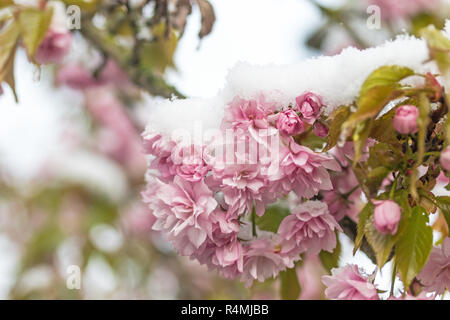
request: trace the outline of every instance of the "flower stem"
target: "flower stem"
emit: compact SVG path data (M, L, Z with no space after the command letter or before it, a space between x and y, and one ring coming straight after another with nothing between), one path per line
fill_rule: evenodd
M252 222L252 233L253 237L257 237L256 224L256 214L255 207L253 207L252 210L251 218Z

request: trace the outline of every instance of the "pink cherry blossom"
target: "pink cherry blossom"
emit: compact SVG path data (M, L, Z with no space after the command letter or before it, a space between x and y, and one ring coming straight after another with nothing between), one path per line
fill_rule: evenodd
M289 148L284 148L281 152L280 169L274 175L268 178L272 181L271 191L278 193L282 193L287 194L292 190L296 193L298 197L304 197L308 199L318 194L319 190L332 190L333 187L327 169L337 171L342 169L335 160L331 157L323 154L319 154L304 146L298 145L291 139L289 143Z
M174 166L175 171L178 176L188 181L195 182L202 180L206 175L211 168L205 163L203 156L203 148L197 146L191 145L193 146L186 146L175 150L171 155Z
M165 157L171 155L171 153L176 144L171 140L164 136L154 131L150 128L147 128L142 135L143 141L143 145L145 153L158 157Z
M323 191L322 193L324 202L327 203L330 213L338 222L345 216L349 216L354 220L361 210L364 203L361 197L362 191L360 188L354 189L358 186L358 182L351 168L343 168L342 172L331 175L332 185L333 183L333 189L329 191Z
M320 97L315 94L311 92L307 92L296 98L296 105L298 110L301 114L302 119L309 124L313 124L320 115L322 111L322 101Z
M184 180L176 176L173 181L173 183L163 184L160 188L157 196L163 205L160 212L153 212L158 217L152 229L159 230L166 229L176 249L183 255L190 255L204 243L207 238L212 232L212 223L209 215L217 208L217 203L212 196L212 192L203 182L193 183Z
M434 292L437 294L443 294L446 289L449 290L450 288L450 237L446 237L443 241L440 247L434 247L430 255L428 262L417 277L424 286L427 292Z
M389 234L393 235L397 232L398 224L401 218L401 209L399 205L395 201L389 200L371 200L375 204L374 217L374 225L378 232L382 234Z
M417 119L419 115L418 107L411 105L404 105L396 108L395 115L393 121L393 125L396 131L402 134L409 134L417 132L418 128L417 123Z
M441 152L440 156L440 160L439 160L441 165L445 170L450 171L450 146L448 146Z
M322 281L326 287L325 294L329 299L340 300L379 300L379 299L375 285L369 281L368 277L360 272L357 265L352 264L341 268L336 268L332 269L332 276L323 276Z
M279 227L278 234L282 240L281 245L282 246L281 253L287 255L291 258L290 265L297 260L300 253L307 252L310 254L316 254L323 250L332 252L336 245L336 240L335 229L341 230L340 226L329 212L326 204L319 201L308 201L301 204L294 209L291 214L284 218Z
M283 261L272 242L268 239L258 239L251 242L245 249L243 270L242 277L242 281L244 281L247 287L250 287L254 280L257 280L261 282L271 277L275 277L281 270L285 269Z
M293 109L288 109L283 111L278 114L277 125L278 130L284 135L290 136L299 134L304 131L304 127L303 123L297 114Z
M265 102L264 98L248 100L237 97L227 106L223 121L222 128L230 128L234 130L240 129L245 134L247 131L255 140L259 141L261 136L268 136L276 133L276 129L269 124L269 116L275 111L273 105Z
M223 193L225 202L229 206L227 214L235 216L245 213L243 212L251 213L254 206L257 214L260 216L264 213L264 201L262 189L266 186L265 178L260 174L260 165L230 165L220 172L216 172L217 175L215 179L219 179L220 181L218 185Z

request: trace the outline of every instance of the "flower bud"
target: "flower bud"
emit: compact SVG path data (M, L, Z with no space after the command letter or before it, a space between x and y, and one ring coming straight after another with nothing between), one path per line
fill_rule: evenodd
M314 124L313 131L313 133L317 136L322 138L327 136L328 134L329 129L322 123L318 121Z
M320 115L322 111L322 102L320 97L311 92L307 92L296 98L296 105L298 110L301 114L302 119L309 124L313 124Z
M417 132L417 119L419 115L419 112L416 106L410 105L403 105L396 109L395 115L393 121L393 125L396 131L402 134L408 134Z
M391 200L375 200L371 201L375 204L374 219L374 223L375 227L379 233L384 234L389 234L393 235L397 232L398 224L401 218L401 209L399 205L395 202Z
M441 152L440 159L440 163L443 168L448 171L450 171L450 146L448 146Z
M281 134L290 136L292 135L296 135L304 131L304 125L302 121L295 111L291 109L288 109L281 112L280 113L277 120L277 127Z

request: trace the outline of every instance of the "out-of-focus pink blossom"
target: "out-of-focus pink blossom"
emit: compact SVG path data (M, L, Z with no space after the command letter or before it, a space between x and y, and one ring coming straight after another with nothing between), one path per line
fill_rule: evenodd
M288 109L283 111L278 114L277 125L278 130L284 135L290 136L299 134L303 132L304 128L303 122L297 114L293 109Z
M102 127L102 131L103 135L100 135L100 149L112 157L119 162L125 164L128 169L138 174L142 174L146 164L145 158L141 152L141 144L139 135L125 111L125 108L109 87L96 87L86 90L86 106L96 120Z
M131 84L127 75L117 64L113 59L108 59L106 62L99 75L99 81L103 84L109 84L111 83L117 86L121 87L126 86Z
M375 204L374 217L374 225L378 232L382 234L389 234L394 235L397 231L399 222L401 218L401 209L399 205L395 201L389 200L371 200Z
M301 261L303 262L301 267L297 268L297 273L300 284L302 289L300 295L299 300L318 300L323 298L323 285L321 282L321 277L325 274L325 270L324 270L320 261L318 255L309 255Z
M307 92L296 98L296 105L298 110L301 114L302 119L309 124L313 124L320 115L322 111L322 101L320 97L315 94L311 92Z
M360 272L357 265L352 264L341 268L336 268L332 269L332 276L323 276L322 281L326 287L325 294L329 299L340 300L377 300L379 299L375 285L370 282L369 281L368 277Z
M448 171L450 171L450 146L448 146L441 152L440 157L440 163L443 168Z
M156 219L151 210L143 205L135 204L125 210L123 215L125 228L133 233L141 234L146 233L152 230L152 227Z
M382 19L387 20L391 20L407 18L415 15L421 12L424 12L436 9L439 4L441 0L393 0L370 0L370 5L376 5L380 7Z
M70 50L72 41L72 37L69 31L65 30L63 31L57 30L50 28L47 32L39 46L35 54L35 61L41 64L56 63L60 63Z
M417 119L419 115L418 107L411 105L404 105L396 108L395 115L393 121L393 125L396 131L402 134L409 134L417 132L418 127L417 126Z
M245 247L244 264L243 268L242 281L244 281L247 287L250 287L254 280L257 280L261 282L271 277L275 277L281 270L286 269L282 259L274 246L273 242L268 239L257 239L259 240L252 241L249 246Z
M443 294L446 289L450 289L450 237L446 237L443 241L440 247L435 247L433 248L427 263L417 277L424 286L424 290L428 292L434 292L437 294Z
M300 253L305 252L312 254L316 254L323 250L332 252L336 245L336 240L335 229L342 230L335 219L331 216L325 203L318 201L307 201L294 209L290 215L284 218L279 227L278 234L282 240L281 245L282 246L281 253L287 255L291 258L290 265L296 260Z
M65 85L75 90L82 90L97 84L91 73L86 69L80 65L75 63L71 63L63 66L58 70L56 78L56 82L61 85Z

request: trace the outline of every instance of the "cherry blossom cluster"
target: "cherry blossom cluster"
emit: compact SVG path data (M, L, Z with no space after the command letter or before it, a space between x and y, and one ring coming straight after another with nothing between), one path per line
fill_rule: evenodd
M318 253L322 250L333 251L336 245L335 230L341 230L335 218L330 212L326 203L313 199L321 191L333 190L333 182L329 172L338 173L342 166L332 156L316 152L296 142L300 136L311 132L318 136L326 135L327 128L321 119L323 104L319 96L310 91L299 96L287 107L268 100L262 95L250 100L236 96L226 107L219 132L206 142L199 143L189 139L181 139L149 129L143 133L145 152L150 155L147 187L142 196L155 218L152 228L165 233L175 249L182 255L190 257L230 278L240 277L248 286L255 280L262 281L270 277L274 277L282 270L293 267L303 252ZM282 221L276 233L260 229L257 222L265 213L267 206L290 194L298 198L298 204Z

